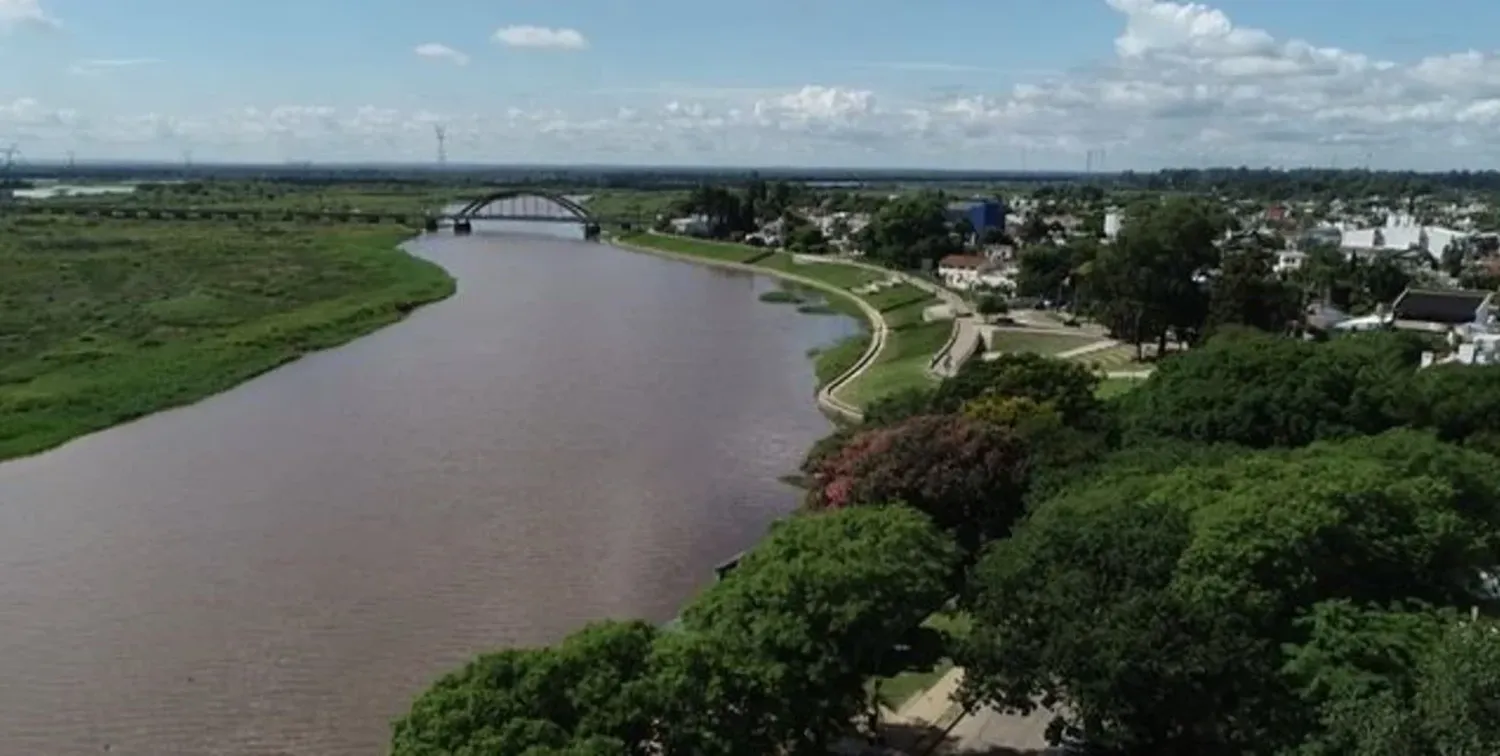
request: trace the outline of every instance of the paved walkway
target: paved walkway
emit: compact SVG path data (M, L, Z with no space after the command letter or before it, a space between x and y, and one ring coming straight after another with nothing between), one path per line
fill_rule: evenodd
M1121 343L1112 339L1106 339L1094 342L1072 349L1061 352L1053 356L1059 359L1070 359L1105 350L1119 345Z
M1046 730L1053 716L1049 710L1039 709L1025 716L1000 712L987 707L965 714L952 698L962 683L963 669L954 668L936 682L932 687L909 700L887 719L892 723L931 727L941 730L951 727L944 750L948 753L982 753L993 752L1040 753L1047 749Z

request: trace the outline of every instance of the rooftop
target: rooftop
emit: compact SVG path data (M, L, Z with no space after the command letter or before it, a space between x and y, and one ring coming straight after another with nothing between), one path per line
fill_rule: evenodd
M1408 289L1399 296L1392 305L1392 315L1399 320L1457 325L1475 322L1480 307L1488 302L1493 296L1493 292L1472 290L1434 290Z

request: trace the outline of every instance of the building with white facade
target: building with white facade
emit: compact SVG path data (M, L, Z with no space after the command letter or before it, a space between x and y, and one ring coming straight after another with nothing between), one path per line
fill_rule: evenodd
M948 288L965 291L977 288L990 288L1004 290L1014 290L1014 281L1003 273L986 257L975 255L949 255L938 262L937 273Z
M1427 253L1435 263L1441 261L1443 253L1449 246L1462 243L1469 237L1468 233L1445 227L1420 225L1409 215L1391 214L1384 226L1368 228L1342 230L1339 246L1347 253L1356 255L1384 251L1419 249Z

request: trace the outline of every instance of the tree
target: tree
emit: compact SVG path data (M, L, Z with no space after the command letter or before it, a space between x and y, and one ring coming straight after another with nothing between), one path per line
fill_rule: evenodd
M1315 445L1302 450L1248 455L1164 473L1109 476L1039 506L1009 539L995 543L976 569L969 597L974 626L959 655L970 699L1021 709L1039 700L1056 707L1060 728L1124 753L1285 753L1322 737L1324 726L1314 704L1331 688L1319 682L1340 679L1339 656L1305 618L1343 602L1358 607L1390 606L1404 602L1454 608L1475 601L1479 572L1495 561L1493 534L1500 521L1500 484L1484 474L1485 458L1419 433L1400 431L1378 437Z
M860 243L870 258L898 268L915 269L961 250L950 231L941 195L925 193L900 197L884 206L872 217L870 224L860 232Z
M1307 678L1306 689L1309 700L1316 702L1325 729L1303 752L1317 756L1339 754L1359 756L1478 756L1500 752L1500 628L1489 620L1471 621L1454 611L1432 611L1419 607L1399 609L1364 609L1343 604L1319 608L1314 614L1313 640L1299 648L1288 669Z
M827 254L829 247L828 242L821 230L815 226L809 224L805 224L797 227L790 233L787 246L794 251L810 254Z
M1024 244L1030 246L1038 245L1050 238L1051 228L1043 214L1039 212L1032 212L1026 216L1017 232L1018 240Z
M974 553L984 541L1005 535L1022 510L1027 478L1028 453L1022 440L1010 429L958 416L923 416L911 418L889 427L865 431L852 437L839 453L826 457L812 472L807 505L816 510L902 502L929 516L938 526L951 531L968 553Z
M873 401L864 408L862 428L871 428L888 426L918 415L939 414L935 412L933 403L934 391L928 388L907 388L883 396Z
M1219 256L1216 244L1230 223L1221 209L1196 198L1172 197L1160 202L1141 203L1130 209L1125 224L1116 240L1102 251L1091 270L1090 289L1100 320L1119 336L1137 345L1138 353L1145 342L1156 340L1159 354L1165 351L1169 331L1175 329L1181 333L1200 333L1207 314L1207 293L1199 278L1218 265Z
M1095 393L1099 378L1079 363L1051 358L1032 353L1006 353L993 360L972 360L965 363L956 375L941 382L932 399L932 408L938 412L956 412L967 402L985 395L1026 398L1052 406L1068 425L1085 426L1096 420L1100 405Z
M1448 364L1417 371L1411 382L1411 390L1404 393L1401 408L1408 423L1413 426L1433 429L1441 439L1500 454L1500 366Z
M1208 331L1227 324L1238 324L1272 333L1281 333L1299 318L1302 298L1293 287L1281 281L1274 273L1274 258L1268 250L1253 246L1225 255L1218 275L1210 287L1209 309L1206 327Z
M1208 444L1231 443L1255 448L1304 445L1314 440L1373 434L1400 425L1407 386L1424 346L1418 337L1400 332L1351 335L1324 343L1279 338L1250 331L1227 330L1199 348L1180 355L1158 367L1149 379L1118 399L1120 424L1127 438L1137 441L1148 437L1171 438Z
M392 756L446 756L450 754L517 756L551 753L649 754L657 730L659 698L650 661L657 633L653 626L640 622L608 622L588 626L554 647L507 650L482 656L445 677L416 699L409 714L395 723Z
M951 540L919 513L900 506L872 506L843 511L795 516L776 524L766 539L746 556L733 573L700 596L683 613L683 629L709 646L681 645L672 652L678 660L673 673L688 700L706 695L708 706L679 713L714 720L724 711L736 724L731 733L763 748L733 753L777 753L777 744L796 754L825 754L833 738L848 729L851 718L873 704L864 684L873 676L892 673L900 645L921 633L920 624L947 601L958 554ZM719 660L736 661L736 673L727 675Z

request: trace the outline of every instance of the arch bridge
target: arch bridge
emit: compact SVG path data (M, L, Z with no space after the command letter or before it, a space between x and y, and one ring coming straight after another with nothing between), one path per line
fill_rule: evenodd
M473 221L564 223L582 223L587 237L597 237L602 223L633 225L637 222L632 218L603 218L595 215L581 203L570 197L540 190L520 189L508 189L494 191L472 200L452 211L428 217L427 230L436 230L441 222L449 222L456 234L471 234Z

